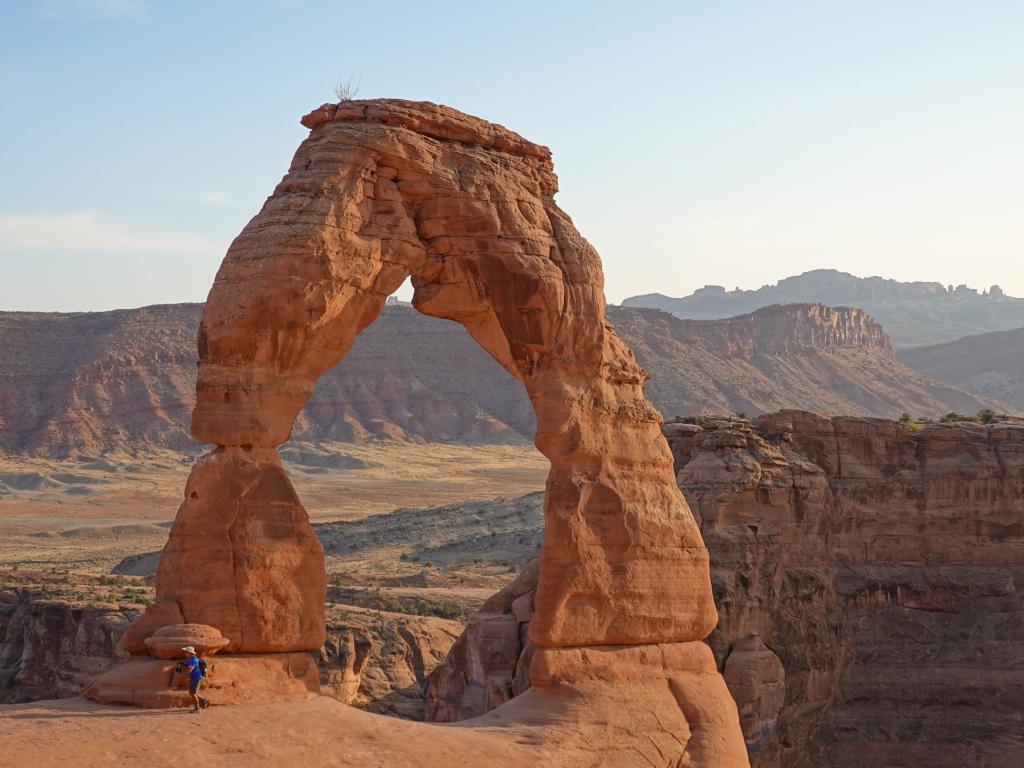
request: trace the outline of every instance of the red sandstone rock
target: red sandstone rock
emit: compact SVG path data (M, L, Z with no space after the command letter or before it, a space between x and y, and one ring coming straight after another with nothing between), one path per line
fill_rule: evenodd
M321 673L321 693L370 711L423 721L425 713L425 690L428 676L445 658L463 628L459 622L433 617L384 612L351 606L334 605L328 609L328 638L318 657Z
M145 641L150 656L160 659L184 659L188 657L184 647L192 647L197 655L204 658L212 655L230 644L230 640L224 637L216 628L199 624L181 624L162 627Z
M756 632L736 641L731 648L724 667L723 674L730 692L738 706L741 724L750 754L755 755L758 768L781 768L779 743L778 718L785 701L785 670L779 657L761 642Z
M490 597L479 612L472 616L465 630L454 644L445 661L430 676L426 692L426 711L428 719L437 722L456 722L481 715L525 691L530 685L530 665L537 646L529 642L527 636L539 574L540 560L536 558L528 563L510 584Z
M119 644L119 638L131 621L139 612L137 608L42 597L37 590L23 587L0 589L0 705L31 700L77 696L85 684L126 656Z
M165 600L148 606L142 616L135 619L121 637L121 645L129 654L140 655L146 655L150 652L144 641L162 627L186 623L178 603Z
M157 600L177 602L186 621L214 625L233 641L228 650L275 651L319 647L323 640L323 554L275 454L321 375L345 356L357 334L380 314L386 298L411 275L416 309L461 323L490 354L525 386L537 417L536 446L552 462L545 495L545 530L530 638L546 655L534 659L534 689L507 705L503 716L530 722L556 714L584 739L599 704L612 707L600 715L608 752L601 765L625 765L640 753L651 765L747 766L736 710L709 655L689 650L716 625L707 558L696 524L675 482L671 454L660 434L660 416L643 396L644 372L604 318L603 276L598 256L554 202L557 183L548 151L503 128L442 106L378 99L322 108L303 119L313 130L297 152L288 175L228 250L206 304L198 336L199 362L193 435L221 447L196 464L157 572ZM499 633L511 658L517 633L515 618Z
M679 467L679 482L699 519L713 559L713 575L720 613L719 627L709 639L738 703L753 766L834 765L850 768L903 764L952 768L967 765L1010 765L1024 761L1024 694L1010 681L1024 662L1019 643L1008 638L1024 636L1024 608L1015 577L1024 558L1021 510L1024 505L1024 430L1018 425L926 425L919 431L895 422L860 418L829 418L791 410L749 422L704 423L698 431L669 429L669 439ZM755 668L743 638L755 630L785 669L785 700L776 713L775 666L763 654Z
M1012 766L1024 762L1024 689L1015 683L1024 660L1018 638L1024 636L1024 608L1017 579L1024 556L1024 429L1019 422L995 425L928 425L919 431L896 422L856 418L828 418L792 410L750 421L736 418L711 419L699 425L670 422L663 427L676 459L679 481L701 524L710 552L721 621L709 641L738 706L752 765L756 768L809 768L821 765L868 768L886 765L953 767L968 765ZM428 689L428 716L443 722L484 714L488 699L474 694L485 685L506 691L531 662L526 646L510 674L505 660L490 668L486 634L465 632L445 664L433 673ZM512 605L534 589L524 574L488 601L490 611L512 617Z
M291 170L264 207L231 246L210 293L199 332L200 359L193 433L217 445L270 449L284 441L319 376L344 356L358 333L379 314L387 296L412 274L416 309L463 323L478 342L525 385L537 415L537 446L553 463L547 489L547 527L532 635L540 646L688 641L710 632L715 620L704 545L672 477L670 455L658 437L659 417L642 395L644 373L604 319L603 281L598 257L552 200L557 187L548 151L502 128L437 105L382 100L341 104L333 119L318 123L295 156ZM187 619L214 624L232 638L238 633L227 596L204 598L203 608L189 606L201 596L186 584L166 589L171 570L184 580L189 568L161 566L157 594L179 600ZM192 514L188 498L181 515ZM251 633L242 625L243 645Z
M324 644L324 600L326 585L322 548L274 449L221 448L197 461L186 485L185 497L160 560L156 580L158 604L169 601L178 604L186 622L214 626L231 641L226 652L261 653L319 649Z
M316 664L308 653L277 653L213 657L208 663L208 674L202 688L203 696L215 705L221 705L306 698L319 691L319 676ZM148 708L169 708L190 706L187 672L176 670L178 662L173 660L133 657L96 680L83 691L83 695L98 702L108 704L131 704Z

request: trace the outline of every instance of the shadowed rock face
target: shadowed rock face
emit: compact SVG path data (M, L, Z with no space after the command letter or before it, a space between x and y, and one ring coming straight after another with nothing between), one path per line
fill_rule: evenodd
M748 659L746 730L753 763L764 766L840 765L851 768L885 765L1010 766L1024 761L1024 699L1019 682L1024 672L1024 603L1020 597L1024 574L1024 429L1019 421L996 425L931 425L918 432L891 421L826 417L800 412L784 412L755 421L665 426L677 461L679 482L697 514L714 561L713 578L721 614L718 628L709 640L729 679L731 658L746 635L754 631L785 667L785 700L780 709L775 701L771 666L759 673Z
M118 642L125 628L138 613L135 609L83 603L72 603L58 599L42 599L27 588L11 587L0 590L0 703L28 701L43 698L60 698L79 695L84 684L97 674L105 671L125 655Z
M728 419L663 425L678 467L678 482L699 520L710 554L720 623L708 640L737 703L752 765L758 768L917 766L1013 766L1024 764L1024 602L1020 596L1024 576L1024 424L1019 420L986 427L972 424L929 425L919 432L891 420L831 418L791 410L756 420ZM427 716L443 722L472 717L528 689L524 673L536 648L525 639L537 571L527 567L514 582L488 600L429 682Z
M601 765L635 765L639 754L649 765L746 766L747 762L734 706L706 646L698 642L716 625L707 558L696 524L675 482L671 454L660 434L660 416L643 396L644 373L604 317L603 274L598 256L553 201L557 186L549 151L501 127L427 103L380 100L325 105L302 119L312 132L298 150L287 176L228 250L206 304L198 335L199 361L193 435L219 447L195 465L156 577L157 604L132 628L138 636L154 630L177 608L186 622L217 626L241 653L311 650L323 645L324 555L276 455L319 377L346 354L359 332L379 316L387 298L411 275L416 310L461 323L484 349L525 386L536 416L536 446L552 462L545 495L545 529L530 637L538 647L530 676L534 687L503 712L510 722L560 721L579 738L581 760L593 766L594 740L584 734L600 732L610 745ZM599 713L598 701L615 713L614 723Z
M31 583L31 575L24 584L0 589L0 704L79 696L91 680L127 660L122 641L125 629L140 612L140 606L116 606L78 598L73 592L82 587L49 582L55 593L43 598L39 583ZM417 616L367 609L359 606L327 604L327 641L314 657L319 667L321 692L366 710L419 720L424 719L424 691L428 674L443 660L462 628L461 623L435 617ZM168 644L169 658L179 657L182 643Z

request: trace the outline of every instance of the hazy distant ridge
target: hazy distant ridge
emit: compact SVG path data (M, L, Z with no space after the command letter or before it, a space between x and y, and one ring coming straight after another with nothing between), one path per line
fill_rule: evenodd
M831 306L848 306L863 309L882 325L900 348L921 346L951 341L967 335L1024 327L1024 299L1006 296L998 286L981 291L962 285L954 287L935 282L904 282L878 277L861 278L835 270L823 269L804 273L755 290L727 290L720 286L706 286L685 297L675 298L658 293L630 297L623 302L624 306L658 308L682 318L704 319L729 317L750 312L772 304L819 303Z
M1001 400L1020 410L1024 410L1024 328L1008 331L999 331L970 336L942 344L905 350L898 355L901 362L926 375L944 380L957 387L964 388L990 398Z

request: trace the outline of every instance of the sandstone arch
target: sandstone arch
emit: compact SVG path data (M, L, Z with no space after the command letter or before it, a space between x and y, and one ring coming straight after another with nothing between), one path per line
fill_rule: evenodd
M746 764L734 708L701 640L716 624L706 549L674 478L672 456L659 431L660 416L642 395L645 374L604 318L603 276L598 255L553 201L557 185L549 151L501 127L433 104L378 99L325 105L302 119L312 132L299 148L286 177L230 247L210 293L199 332L199 371L192 434L219 447L194 467L157 576L157 606L129 632L129 643L174 620L214 625L233 642L227 650L249 654L316 649L323 642L324 556L276 454L320 375L339 361L405 278L412 276L417 310L462 323L482 346L525 386L537 416L536 446L551 462L545 505L546 528L531 639L540 647L531 676L537 688L655 680L686 729L679 756L664 765L711 765L697 758L714 742L719 765Z

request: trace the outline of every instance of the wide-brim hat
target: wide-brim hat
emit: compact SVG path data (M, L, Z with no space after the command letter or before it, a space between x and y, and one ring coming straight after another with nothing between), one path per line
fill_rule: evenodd
M194 646L189 645L182 648L182 650L186 652L191 654L196 655L196 652Z

